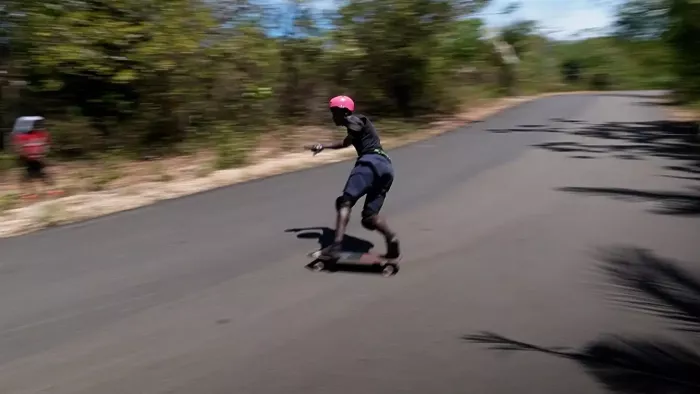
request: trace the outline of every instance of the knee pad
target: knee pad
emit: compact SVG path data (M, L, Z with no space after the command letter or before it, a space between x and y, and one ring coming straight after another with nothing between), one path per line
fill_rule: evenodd
M370 216L366 216L362 218L361 223L364 228L368 230L373 231L377 229L376 225L376 221L375 221L377 217L376 215L372 215Z
M335 207L338 212L341 208L350 208L354 205L354 201L348 196L346 195L342 195L336 199L335 203Z

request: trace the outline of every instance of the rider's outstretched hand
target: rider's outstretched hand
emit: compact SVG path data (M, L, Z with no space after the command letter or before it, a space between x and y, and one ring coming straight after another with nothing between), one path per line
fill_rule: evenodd
M309 145L305 146L306 149L311 150L314 154L314 155L319 153L320 152L324 149L323 145L319 143L311 145Z

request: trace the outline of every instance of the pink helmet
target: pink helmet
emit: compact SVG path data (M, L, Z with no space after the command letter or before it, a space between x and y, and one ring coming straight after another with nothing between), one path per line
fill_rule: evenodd
M340 108L344 108L350 111L350 112L354 112L355 106L354 102L350 97L346 96L336 96L331 99L329 103L330 108L336 107Z

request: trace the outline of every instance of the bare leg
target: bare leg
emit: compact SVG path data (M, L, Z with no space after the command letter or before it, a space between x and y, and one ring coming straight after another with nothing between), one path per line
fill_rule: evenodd
M33 181L32 176L28 168L26 168L27 164L23 162L23 166L25 167L21 173L19 177L19 182L21 193L23 194L22 199L33 199L36 194L35 186Z
M55 183L53 178L46 170L42 170L41 177L43 184L47 187L51 187L55 186Z
M397 259L400 255L399 241L396 234L388 225L385 219L378 215L374 215L369 217L364 218L362 223L365 228L378 231L385 237L387 252L385 256L390 259Z
M396 237L396 233L390 228L387 222L382 216L376 215L374 218L374 225L377 230L384 236L387 241L391 241Z
M322 253L327 256L335 256L342 248L342 244L346 231L350 216L352 203L338 200L337 205L337 214L336 219L335 234L333 243L323 248Z
M51 195L56 196L63 194L63 191L59 189L58 185L55 179L51 173L44 167L42 170L42 179L47 190L47 194Z
M378 231L384 236L387 250L385 257L391 259L395 259L400 256L399 243L396 234L388 224L385 218L379 215L379 213L384 203L388 189L392 183L388 182L378 191L374 190L367 195L364 208L362 214L363 218L362 223L365 228L371 231Z
M334 243L323 251L325 255L334 255L341 250L342 242L344 238L351 211L357 200L363 196L371 185L373 173L367 166L361 165L356 165L351 172L344 188L341 196L336 199L335 203L335 207L337 211Z
M335 237L334 244L341 245L343 240L350 217L351 209L349 206L342 206L337 212L336 225L335 233Z

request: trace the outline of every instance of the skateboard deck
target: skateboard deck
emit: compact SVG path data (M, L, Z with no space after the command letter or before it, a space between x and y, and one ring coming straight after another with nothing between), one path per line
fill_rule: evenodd
M330 268L337 263L344 264L362 265L375 266L382 269L382 276L391 276L396 274L399 269L398 259L389 259L374 253L368 252L354 252L344 251L339 253L338 258L329 258L321 256L320 249L307 254L316 260L311 266L316 271L320 271L326 268Z

